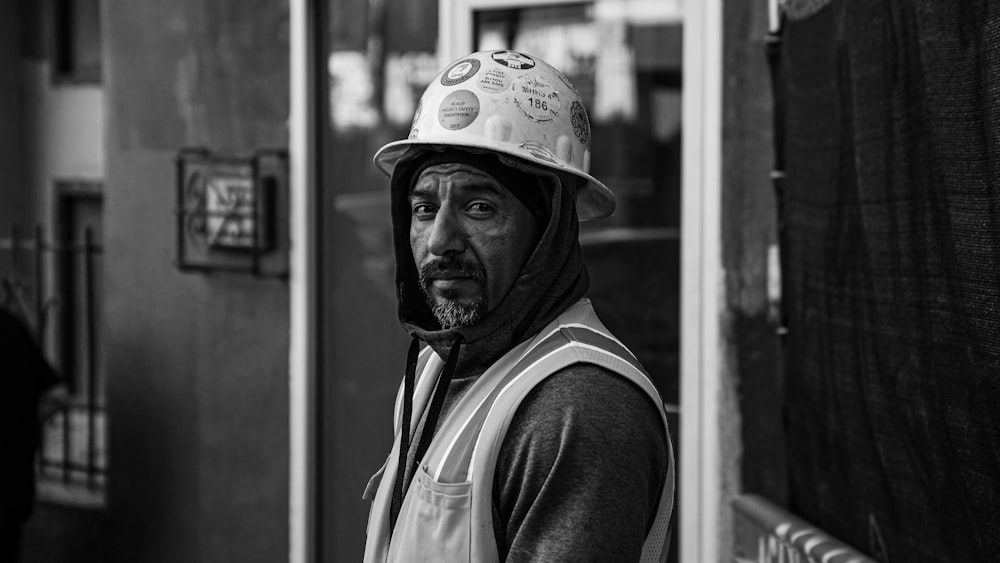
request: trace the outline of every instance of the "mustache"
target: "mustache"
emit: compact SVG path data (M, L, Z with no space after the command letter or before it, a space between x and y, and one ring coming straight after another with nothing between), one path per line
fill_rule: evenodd
M486 283L486 271L478 264L455 257L441 257L421 265L418 269L418 275L421 286L425 287L434 279L444 277L469 277L481 285Z

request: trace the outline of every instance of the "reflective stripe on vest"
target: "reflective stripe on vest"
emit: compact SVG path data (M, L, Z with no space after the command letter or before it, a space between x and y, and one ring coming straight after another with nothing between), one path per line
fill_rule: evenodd
M473 451L483 425L498 397L507 392L532 370L545 370L547 375L569 365L587 361L582 356L588 352L608 355L616 361L618 369L612 371L620 372L623 367L634 372L634 377L628 378L641 384L648 393L655 394L655 388L630 352L613 340L588 328L578 327L560 327L535 346L501 379L492 385L492 392L477 404L473 413L464 417L461 431L454 436L440 458L429 457L427 465L438 468L433 475L436 480L444 482L462 482L470 479ZM455 417L465 413L455 412Z
M422 543L438 541L413 532L420 528L408 519L415 505L423 501L416 498L415 487L427 494L428 486L448 493L464 491L469 505L464 523L450 531L466 535L448 552L450 557L462 561L490 562L499 560L492 522L492 484L499 451L511 420L521 402L537 384L565 367L579 363L596 364L621 375L644 390L658 407L666 430L667 422L658 393L634 356L603 327L587 300L582 300L568 310L533 339L514 348L483 373L442 422L405 497L390 547L388 529L388 507L397 464L395 452L391 454L385 465L369 522L365 561L378 562L406 560L420 553ZM666 556L667 530L673 503L673 454L668 432L667 441L670 463L656 517L644 544L642 561L664 561ZM438 356L424 351L420 356L414 402L413 429L421 417L443 363ZM398 449L400 409L398 398L395 418L397 435L392 452Z

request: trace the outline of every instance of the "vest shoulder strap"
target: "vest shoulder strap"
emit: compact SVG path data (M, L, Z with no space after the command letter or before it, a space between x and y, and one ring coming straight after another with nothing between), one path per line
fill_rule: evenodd
M511 421L519 405L534 387L559 370L577 363L588 363L601 366L633 382L647 394L657 407L662 421L670 459L657 513L643 547L642 562L663 561L666 556L674 494L674 463L665 410L658 391L634 355L601 324L586 301L583 307L575 307L559 318L559 325L542 338L508 375L507 380L469 423L471 437L463 437L454 457L439 468L464 467L466 479L473 482L473 498L491 499L497 458ZM473 537L481 534L492 537L492 517L491 502L474 502L472 520ZM475 560L494 560L495 541L473 538L472 545L486 551L474 555Z

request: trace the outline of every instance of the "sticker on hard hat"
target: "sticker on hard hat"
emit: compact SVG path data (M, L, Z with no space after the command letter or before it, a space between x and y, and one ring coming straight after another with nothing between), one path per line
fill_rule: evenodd
M475 74L479 69L482 63L477 59L464 59L451 66L441 77L441 84L445 86L453 86L463 82Z
M446 96L439 107L438 114L438 120L442 127L449 130L458 130L466 127L472 123L478 115L480 110L480 101L470 90L458 90Z
M498 51L491 54L493 61L508 67L519 70L526 70L535 67L535 61L529 56L513 51Z
M570 108L571 120L575 136L586 146L590 135L590 125L588 116L584 107L579 101L574 100Z
M479 87L485 91L493 93L498 93L507 89L510 84L510 78L508 73L501 69L497 68L492 68L484 73L481 77L478 82Z
M518 147L527 152L536 158L554 163L559 163L555 156L549 148L536 141L525 141Z
M411 128L415 127L421 115L423 107L423 99L418 101L418 102L413 118L411 122Z
M560 101L558 92L547 82L539 76L529 75L522 75L516 79L513 87L514 93L514 103L527 118L539 123L546 123L552 121L554 115L557 115L560 109Z

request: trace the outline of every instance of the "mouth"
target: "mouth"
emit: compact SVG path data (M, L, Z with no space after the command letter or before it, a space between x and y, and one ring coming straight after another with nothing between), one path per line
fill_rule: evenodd
M434 289L445 290L454 290L468 287L474 285L478 285L478 282L473 278L469 276L455 276L443 277L435 277L430 279L428 285Z

